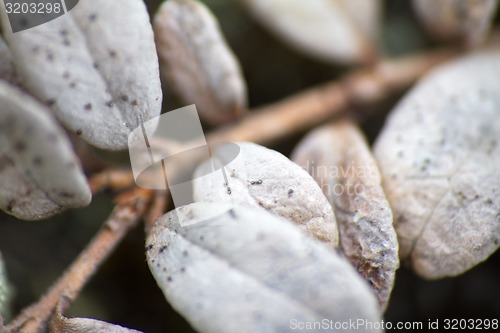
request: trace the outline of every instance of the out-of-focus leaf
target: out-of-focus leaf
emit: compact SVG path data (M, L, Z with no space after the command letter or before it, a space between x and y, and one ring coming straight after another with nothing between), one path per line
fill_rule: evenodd
M333 322L348 322L359 318L374 322L379 320L378 307L374 296L366 284L349 263L281 218L256 208L213 203L196 203L187 206L183 206L163 216L150 231L147 240L146 251L149 267L170 304L185 317L200 332L228 333L241 332L290 332L295 323L317 322L327 318ZM213 211L227 211L211 219L192 225L191 221L203 219L204 216L213 216ZM359 331L369 331L363 327Z
M10 50L1 36L0 37L0 79L4 80L17 85L19 82L19 78L13 62L12 55Z
M163 3L155 17L154 22L155 37L161 65L162 76L168 79L171 86L187 104L196 104L201 116L206 120L212 123L220 123L237 118L245 112L247 107L246 86L238 61L226 43L216 19L206 6L195 0L170 0Z
M422 80L392 112L375 145L375 154L381 168L384 189L392 208L400 247L400 258L408 260L419 274L428 278L436 278L458 275L484 260L499 248L500 241L500 50L474 54L439 68Z
M85 318L67 318L61 315L56 315L51 324L51 333L142 333L139 331L123 327L118 325L112 324L106 322L93 319Z
M376 163L363 136L354 124L348 121L344 121L314 130L300 142L292 155L292 160L306 169L317 182L332 205L339 226L341 250L350 261L372 286L382 308L386 309L394 283L395 272L399 265L397 236L393 227L392 212L381 186L381 177Z
M275 214L283 217L295 223L302 230L333 248L338 247L338 231L334 213L330 204L314 180L307 172L280 153L252 143L239 142L240 152L238 156L225 167L229 184L225 185L225 180L221 172L208 173L212 166L210 161L203 164L196 170L193 188L194 201L225 202L263 208Z
M377 53L376 43L379 29L380 4L379 0L316 0L312 1L294 0L241 0L246 6L256 19L300 52L331 63L340 63L349 64L373 61Z
M158 63L152 30L145 4L140 0L95 0L93 1L81 1L68 13L54 20L27 30L12 33L5 12L3 12L3 28L7 42L11 48L18 71L30 92L53 109L57 116L67 127L90 143L104 149L122 149L127 146L128 134L143 122L160 114L162 96L159 75Z
M447 40L460 40L471 46L479 44L487 33L489 29L495 13L499 0L441 0L437 1L433 0L413 0L413 5L416 12L422 23L432 36L438 39Z
M42 219L55 214L67 208L86 206L91 201L91 194L85 177L78 161L65 134L52 117L48 109L28 95L4 82L0 82L0 209L21 219L31 220Z
M10 283L7 279L7 276L2 256L0 252L0 332L4 333L3 332L2 327L2 318L9 317L10 315L10 303L12 294L11 289Z

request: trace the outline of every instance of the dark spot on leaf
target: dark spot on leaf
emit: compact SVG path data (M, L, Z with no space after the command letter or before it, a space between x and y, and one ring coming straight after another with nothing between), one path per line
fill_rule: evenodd
M183 273L185 272L185 267L181 267L180 271Z
M22 16L19 21L20 24L22 28L26 28L28 27L28 23L29 23L26 17L24 16Z
M74 198L74 194L64 191L63 191L59 193L59 196L65 198Z
M167 279L168 282L172 282L172 277L170 276L168 276Z
M166 248L167 250L167 246L163 246L161 247L160 248L158 252L160 253L163 253Z
M90 19L88 20L92 22L96 21L97 17L97 14L93 13L91 14L90 14L88 18Z
M228 212L229 214L232 218L236 218L237 217L235 212L234 209L230 209Z
M39 52L40 48L39 46L36 46L32 48L32 52L36 54L37 53Z
M129 99L130 98L126 95L122 95L121 97L122 101L127 102Z
M117 54L115 50L110 50L109 52L109 56L112 58L116 58L117 56Z
M56 100L54 99L49 99L46 101L46 105L50 107L54 105L56 102Z
M8 212L12 212L15 204L16 204L16 201L15 200L11 200L8 204L6 208L7 213Z
M138 106L138 104L139 104L137 100L134 99L131 103L132 106Z
M80 129L78 129L76 132L77 135L79 136L84 132Z
M50 62L52 62L54 60L54 56L53 54L49 52L48 54L47 52L47 56L46 59Z
M71 82L69 85L69 87L73 89L76 88L76 82Z
M188 253L185 249L182 254L183 254L184 257L187 257L188 255Z
M66 46L70 46L71 44L70 40L65 38L63 41L63 45Z
M490 198L485 201L487 204L492 204L493 202L494 201Z
M98 63L94 62L93 65L94 68L97 69L98 69L99 66Z
M6 156L1 156L0 159L0 172L9 167L13 166L14 164L13 160Z
M60 31L60 34L63 36L67 36L68 35L68 31L65 29L64 29Z
M227 187L227 194L230 195L231 195L232 192L230 187Z
M43 163L43 158L40 156L35 156L33 159L33 164L38 167L42 165Z
M111 108L112 106L113 108L114 103L113 105L113 101L109 101L105 103L106 106Z
M90 103L88 103L84 105L84 109L87 111L91 111L92 109L92 104Z
M256 181L251 181L250 184L253 185L261 185L263 183L262 179L260 179Z
M21 152L25 151L26 147L26 143L23 141L17 141L14 146L14 148L17 152Z
M288 197L290 198L294 192L294 190L293 189L289 189L288 193Z
M61 76L65 79L69 79L70 75L71 74L67 71L64 71L63 75Z
M199 241L203 241L204 240L204 236L202 234L199 239L201 240Z
M151 251L149 250L153 249L153 245L151 244L149 244L146 248L146 252Z

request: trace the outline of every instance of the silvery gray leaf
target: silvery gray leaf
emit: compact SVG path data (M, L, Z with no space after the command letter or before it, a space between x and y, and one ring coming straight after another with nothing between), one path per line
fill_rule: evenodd
M384 189L392 208L400 247L400 257L407 260L419 275L429 278L437 278L461 274L485 259L499 248L500 240L500 78L500 49L469 55L437 69L422 80L399 104L391 113L375 144L375 154L381 169Z
M127 328L117 325L94 319L74 317L75 318L68 318L61 315L56 315L51 324L51 332L56 333L142 333L139 331Z
M0 208L8 213L25 220L34 220L46 218L68 208L87 206L91 199L91 193L79 162L72 149L71 145L64 132L59 126L46 107L25 93L4 82L0 82L0 102L2 109L0 113Z
M193 182L193 194L195 201L222 202L228 202L256 207L260 207L294 222L299 228L333 248L338 247L338 231L334 213L330 204L314 180L307 172L280 153L256 144L245 142L239 142L240 152L236 158L225 166L228 182L226 186L222 172L209 172L211 165L210 161L204 163L196 170Z
M104 149L124 149L127 145L128 134L143 122L160 114L162 96L158 65L153 33L145 5L142 0L95 0L93 1L80 1L74 9L54 20L27 30L12 33L5 12L2 13L3 30L14 57L16 67L28 90L40 100L49 105L64 125L90 143Z
M341 121L333 124L324 126L312 131L298 144L292 155L292 160L306 169L314 178L333 207L339 227L340 239L340 248L344 254L369 283L377 296L382 309L387 307L390 295L394 284L395 272L399 266L397 237L393 226L392 212L381 186L381 178L378 167L362 134L351 121Z
M460 40L471 46L479 44L488 32L494 17L498 4L498 0L483 0L479 1L473 0L413 0L413 6L417 15L425 27L434 38L445 40Z
M380 22L380 0L317 0L313 1L293 0L241 0L258 21L297 50L305 54L327 62L349 64L371 61L376 57L378 33Z
M358 318L371 322L380 321L380 316L376 300L368 286L348 262L315 240L307 236L281 218L256 208L215 203L194 203L172 211L160 218L148 234L146 244L147 261L152 273L170 304L187 319L194 328L203 333L290 332L297 322L318 322L325 318L334 322L346 322ZM214 212L220 214L213 218L194 224L190 221L203 220L203 216L215 216ZM359 327L358 332L376 332L380 331Z
M243 115L247 107L246 85L238 61L224 39L217 20L204 4L196 0L170 0L163 3L156 15L154 21L155 36L161 67L162 76L168 79L170 85L181 98L188 104L195 104L202 117L209 122L216 124L231 120Z

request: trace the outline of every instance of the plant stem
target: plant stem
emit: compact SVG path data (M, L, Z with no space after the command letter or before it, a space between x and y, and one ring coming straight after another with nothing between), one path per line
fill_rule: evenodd
M130 229L136 226L148 207L152 197L153 192L139 189L135 189L117 198L117 205L98 233L76 259L68 269L40 300L26 309L5 327L6 332L40 333L45 329L50 318L53 314L60 300L64 300L65 307L69 306L76 298L85 284L124 237ZM62 312L66 308L61 308Z
M445 49L394 59L386 60L366 69L355 72L338 81L328 83L308 90L276 103L254 110L246 117L234 125L210 133L207 138L210 143L229 141L249 141L261 144L267 144L299 132L305 131L334 117L342 115L352 106L373 104L378 102L407 89L432 68L459 54L458 50Z

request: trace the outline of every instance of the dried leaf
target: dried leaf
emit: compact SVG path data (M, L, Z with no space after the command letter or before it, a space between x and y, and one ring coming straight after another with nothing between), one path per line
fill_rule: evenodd
M332 208L312 177L304 170L280 153L252 143L240 142L240 154L225 167L229 184L225 185L225 180L221 172L208 173L211 168L211 162L205 162L196 170L193 188L193 194L195 201L226 202L264 208L297 224L299 228L333 248L338 247L338 229Z
M61 315L56 315L51 323L51 333L142 333L139 331L112 324L106 322L93 319L85 318L68 318Z
M313 131L302 140L292 155L292 160L306 169L314 178L333 207L339 227L340 237L340 247L345 255L370 284L377 296L382 309L386 309L394 282L395 272L399 265L397 236L392 224L392 213L381 186L381 177L376 163L362 135L353 123L345 121L323 127Z
M438 1L432 0L413 0L413 6L422 23L432 36L444 40L450 40L457 39L465 42L471 46L479 44L487 33L493 20L496 9L498 4L498 0L442 0Z
M0 82L0 103L2 107L0 114L0 208L8 213L25 220L33 220L45 218L55 214L67 208L86 206L91 201L91 194L85 177L81 169L78 161L65 134L52 117L48 109L26 94L4 82Z
M50 106L65 125L90 143L104 149L123 149L127 147L128 134L143 122L160 114L162 96L154 38L147 11L142 0L95 0L93 1L80 1L72 11L50 22L13 34L8 24L5 12L3 12L3 25L7 41L12 50L18 71L30 92Z
M7 277L3 260L1 252L0 253L0 332L3 332L2 327L2 319L10 315L10 303L12 294L10 282L7 279Z
M246 84L242 75L239 63L225 41L216 19L206 6L197 0L171 0L163 3L156 15L154 21L154 26L157 48L161 64L162 76L168 79L172 87L181 98L188 104L196 104L201 116L206 120L212 123L220 123L237 118L243 114L247 107Z
M313 239L305 235L284 220L261 209L214 203L196 203L187 206L183 206L163 216L150 231L146 248L148 264L157 282L170 304L186 318L194 328L202 332L232 333L237 332L289 332L294 322L317 322L325 318L337 322L346 322L360 318L373 322L380 320L375 298L366 284L346 261ZM203 219L203 216L215 216L214 211L227 211L213 219L194 224L189 221Z
M392 112L375 145L375 154L380 165L383 178L383 185L392 208L400 246L400 257L409 260L414 269L421 275L428 278L435 278L458 275L484 260L499 247L500 239L500 125L500 50L474 54L439 68L420 82Z
M317 0L313 1L293 0L241 0L257 20L287 42L298 51L321 60L333 63L344 63L348 64L372 61L376 56L376 40L377 40L380 15L380 2L376 0Z

